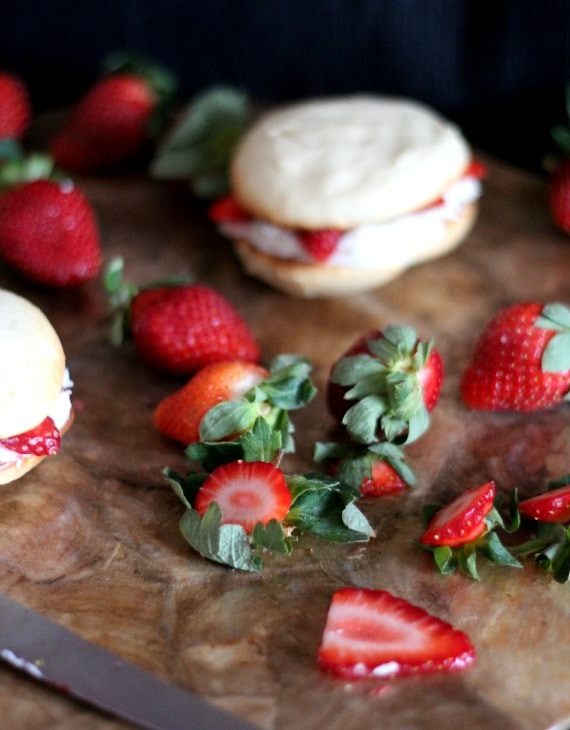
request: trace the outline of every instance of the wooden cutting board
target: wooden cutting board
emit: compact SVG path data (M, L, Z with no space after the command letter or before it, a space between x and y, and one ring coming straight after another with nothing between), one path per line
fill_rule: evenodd
M238 308L258 337L267 361L280 352L302 353L312 360L319 396L296 417L298 452L283 464L288 472L310 470L313 442L332 438L322 392L331 363L361 332L390 323L412 324L423 337L433 335L447 367L441 400L433 414L430 432L407 450L419 484L402 496L366 501L362 506L379 535L368 544L337 546L302 535L290 557L268 556L262 575L245 574L205 561L188 548L177 527L183 508L161 475L162 467L187 468L181 449L160 437L151 426L151 412L157 401L180 384L141 365L131 347L116 350L109 344L106 300L98 281L76 292L46 291L26 285L7 272L0 272L0 284L27 296L47 312L64 343L73 380L76 419L59 455L0 491L0 590L105 647L188 688L266 729L450 728L543 730L570 716L570 585L559 585L529 563L521 571L480 563L480 583L457 574L445 578L435 571L430 557L412 544L421 531L421 506L449 498L492 477L501 489L519 488L523 497L543 488L547 480L570 472L570 407L530 415L471 413L458 400L458 381L480 328L500 306L522 299L570 301L570 240L552 229L545 207L543 181L491 160L478 223L467 241L453 254L412 270L380 290L341 300L294 300L242 275L229 245L207 221L203 209L181 191L137 177L94 179L82 183L97 210L106 256L124 255L129 279L142 283L181 271L221 290ZM420 605L468 633L477 650L478 663L465 673L381 682L343 682L317 670L315 658L333 590L346 585L383 588ZM0 667L0 725L12 728L118 728L124 726Z

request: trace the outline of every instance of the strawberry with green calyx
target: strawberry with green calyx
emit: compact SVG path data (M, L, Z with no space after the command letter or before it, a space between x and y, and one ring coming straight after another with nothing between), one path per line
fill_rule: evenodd
M477 341L471 361L462 378L460 386L462 398L468 407L479 410L510 410L523 412L553 407L568 399L570 388L570 308L560 303L523 302L501 309L490 321Z
M562 524L570 523L570 474L558 480L550 483L548 491L538 495L528 498L518 503L518 509L524 517L544 522L556 522Z
M381 496L387 494L399 493L415 483L415 475L405 459L403 450L395 444L388 442L380 442L368 445L345 443L323 443L319 442L315 445L314 458L315 462L329 462L328 472L344 482L359 489L362 496Z
M96 215L85 193L68 178L61 176L53 167L53 160L40 154L6 159L0 166L0 258L25 278L41 285L52 287L67 287L82 284L95 278L102 266L102 251Z
M130 336L141 359L156 370L180 376L191 375L210 363L231 360L238 360L257 363L261 360L261 350L251 330L231 303L216 289L195 283L188 283L188 276L139 287L123 280L124 262L119 258L112 261L105 272L104 283L113 310L112 339L118 345Z
M515 555L522 557L532 557L537 566L551 575L556 582L563 584L570 581L570 527L557 522L537 522L534 536L523 543L512 548L511 552Z
M12 156L0 160L0 258L25 278L41 285L52 287L75 286L93 280L102 267L102 250L96 216L90 202L81 188L55 167L52 157L41 154L23 154L21 150L14 148Z
M270 364L268 376L243 395L242 399L228 400L214 405L205 415L200 424L200 437L203 442L221 441L236 433L242 433L252 428L258 416L263 417L270 425L273 430L279 432L282 438L282 449L285 453L294 451L293 433L294 427L288 416L289 411L304 407L314 398L316 391L310 377L312 367L308 360L300 356L284 354L276 357Z
M458 568L472 579L479 580L476 561L479 554L495 564L520 568L521 564L502 543L495 529L500 528L506 532L515 532L520 524L520 519L511 501L512 522L507 527L499 510L503 495L497 495L494 482L488 483L472 488L461 494L446 506L438 505L430 505L424 508L423 514L425 529L417 544L424 549L432 552L436 566L442 574L451 574Z
M535 534L525 542L512 549L515 554L526 557L532 556L537 566L550 573L557 582L566 584L570 579L570 514L570 473L557 480L549 482L547 491L519 502L518 509L521 516L526 519L526 525L532 528Z
M316 390L310 379L311 365L306 359L282 354L271 362L269 370L256 364L239 361L223 361L205 366L181 389L163 399L157 406L153 414L153 422L160 432L190 447L186 453L194 461L212 460L211 454L240 453L234 449L221 450L215 445L219 442L239 441L239 448L247 448L248 438L257 419L262 418L279 437L276 452L290 452L294 451L293 426L287 412L306 406L315 395Z
M236 460L255 461L265 461L279 465L284 452L282 432L271 427L266 419L260 416L255 421L250 429L230 440L224 440L216 442L206 442L200 441L189 445L184 452L190 461L200 465L205 471L210 472L219 466Z
M170 468L164 471L166 478L186 508L180 526L181 532L189 544L203 557L243 570L258 571L262 569L261 552L271 551L286 554L291 553L294 529L313 533L324 539L336 542L359 542L368 540L374 533L366 518L354 504L359 492L333 478L316 475L291 476L283 474L290 501L287 513L277 520L279 513L265 512L261 520L257 504L278 504L280 510L284 504L281 473L277 466L261 460L259 456L264 453L273 458L275 433L261 417L252 429L252 436L257 445L243 452L251 461L240 459L227 461L222 458L219 465L212 463L212 474L192 472L183 477ZM230 505L227 515L215 499L201 505L201 515L196 507L200 492L214 473L220 475L220 469L223 477L222 481L228 494L237 494L241 503L239 522ZM245 478L248 464L253 464L253 479ZM251 519L247 515L249 510L241 511L244 505L251 505ZM259 463L267 463L267 467L259 467ZM266 489L270 492L269 496L262 494Z
M149 175L157 179L187 182L196 197L213 200L229 192L229 164L238 141L251 121L252 111L247 95L239 90L225 86L216 86L205 91L190 102L186 110L161 143L151 163Z
M318 667L344 679L387 678L436 672L462 670L472 665L475 659L475 650L467 635L415 605L384 590L347 587L334 591L317 657Z
M218 403L242 399L244 395L268 376L270 372L258 364L237 360L210 363L203 367L181 388L170 394L160 401L153 412L153 422L158 431L168 437L185 445L193 444L201 440L200 425L206 413ZM251 424L249 420L244 424L236 424L236 431L226 436L236 436Z
M166 69L141 59L113 57L101 78L92 85L77 103L66 120L50 142L49 149L58 166L74 174L91 174L117 169L141 155L153 140L163 129L168 119L177 88L177 81Z
M414 329L405 326L391 325L381 330L372 332L360 338L333 366L327 386L327 405L332 415L344 425L349 436L354 441L366 444L384 440L401 444L415 442L429 427L429 413L437 404L443 378L443 363L432 342L419 340Z

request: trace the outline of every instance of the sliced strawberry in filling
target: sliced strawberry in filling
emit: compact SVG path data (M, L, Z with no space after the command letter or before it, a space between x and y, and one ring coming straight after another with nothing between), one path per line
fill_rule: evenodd
M297 234L300 243L312 259L320 263L329 259L336 249L340 238L344 232L337 229L322 229L320 230L300 230Z
M251 220L251 215L243 208L242 208L233 195L230 194L221 198L211 205L208 210L208 216L211 221L218 223L241 222Z
M20 434L0 440L0 446L16 453L24 455L45 456L50 456L56 454L59 450L60 446L61 436L59 431L51 417L46 417L43 422L36 427L30 430Z

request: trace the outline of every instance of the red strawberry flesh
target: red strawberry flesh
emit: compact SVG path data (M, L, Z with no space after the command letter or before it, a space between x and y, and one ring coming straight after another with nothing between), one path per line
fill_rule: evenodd
M392 466L387 461L377 460L372 467L372 476L363 480L360 489L362 496L369 496L373 497L400 492L406 489L408 485Z
M286 483L283 472L272 464L267 462L252 462L238 461L217 467L204 482L197 493L194 507L202 516L212 502L216 502L222 510L222 524L241 524L249 534L258 522L265 524L273 519L280 521L284 519L291 505L292 498Z
M545 522L555 522L564 524L570 521L570 485L567 485L524 500L519 503L519 510L525 516L529 518Z
M420 538L420 543L433 546L444 546L456 547L472 541L482 535L486 528L485 517L492 510L495 493L495 486L492 481L483 485L472 488L457 497L453 501L436 513Z
M19 454L41 456L50 456L55 454L59 451L61 438L60 433L52 419L48 416L44 421L35 428L15 436L0 440L0 446Z
M235 198L231 194L221 198L211 205L208 210L208 216L211 221L219 223L230 222L241 222L251 220L250 214L242 208Z
M323 229L319 230L300 230L297 234L299 241L304 249L315 262L322 263L328 260L337 248L339 240L343 233L343 231L336 229Z
M321 668L341 677L350 678L363 678L368 677L385 678L441 671L452 671L466 668L474 662L475 652L473 645L465 634L419 607L384 590L345 588L334 593L329 610L317 661Z

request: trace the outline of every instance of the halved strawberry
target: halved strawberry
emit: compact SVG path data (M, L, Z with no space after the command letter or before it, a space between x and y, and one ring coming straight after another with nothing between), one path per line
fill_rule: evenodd
M419 540L420 544L435 546L445 545L451 547L456 547L475 540L483 534L486 528L485 518L492 509L495 496L495 483L491 481L483 485L472 488L461 494L435 514Z
M465 669L475 661L475 650L469 638L462 632L453 628L450 624L430 614L423 609L384 590L345 588L335 592L332 599L317 660L319 667L342 677L359 678L370 677L385 678L412 674Z
M194 376L180 389L164 398L157 406L153 414L154 425L163 434L186 445L200 441L200 424L206 413L216 404L223 401L236 400L268 376L269 372L263 367L252 363L240 361L224 361L207 365Z
M521 501L518 506L521 513L525 516L529 518L545 522L556 522L564 524L570 521L570 485L563 486Z
M221 524L241 524L247 532L251 532L257 523L267 524L272 519L279 521L284 519L292 503L292 496L287 486L283 472L271 463L261 461L249 462L240 460L217 467L204 481L197 493L194 507L200 515L204 514L212 502L216 502L222 511Z
M41 456L50 456L55 454L59 451L61 438L59 431L51 417L46 417L42 423L32 429L20 434L0 440L0 446L19 454Z
M322 229L320 230L301 230L297 232L298 239L304 249L314 261L321 263L329 259L336 249L340 238L343 234L343 230L333 229Z

